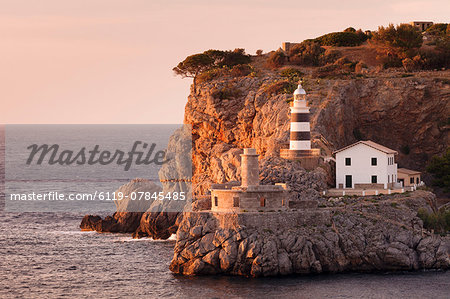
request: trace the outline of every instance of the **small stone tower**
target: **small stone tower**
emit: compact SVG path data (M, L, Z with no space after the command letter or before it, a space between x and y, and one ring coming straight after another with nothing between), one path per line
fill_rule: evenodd
M252 148L245 148L243 154L241 154L241 175L242 179L241 184L242 187L255 186L259 185L259 175L258 154L256 153L256 149Z
M261 185L259 179L259 168L258 155L255 148L245 148L241 157L241 184L234 182L222 184L212 184L210 189L211 193L211 210L215 212L231 212L235 213L253 211L273 211L284 210L288 208L288 188L286 184L266 185Z
M310 115L309 108L306 101L306 93L300 83L294 94L294 99L293 104L290 108L291 112L290 137L289 149L280 149L280 157L291 160L299 160L305 169L313 169L318 166L320 153L320 149L312 149L311 146L310 121Z

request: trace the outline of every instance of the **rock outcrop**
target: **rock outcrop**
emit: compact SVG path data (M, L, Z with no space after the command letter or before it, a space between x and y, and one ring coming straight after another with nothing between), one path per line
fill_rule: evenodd
M174 256L170 268L173 272L186 275L217 274L242 275L255 277L293 274L330 273L349 271L367 272L372 271L434 269L450 269L450 238L443 238L423 230L422 221L416 216L419 206L433 210L434 194L422 190L410 194L352 199L336 199L324 201L321 208L286 212L246 213L235 214L229 213L195 212L185 213L178 230Z
M307 92L308 104L311 108L311 131L314 146L322 148L324 155L330 155L332 151L362 139L370 139L376 142L397 150L399 154L397 161L402 167L422 170L432 155L442 153L450 142L448 119L450 112L450 86L445 78L450 77L449 71L439 72L417 73L415 77L403 78L394 74L383 74L372 78L350 79L307 79L303 84ZM193 176L195 194L205 194L211 183L224 183L228 181L240 180L239 165L239 148L254 147L262 158L277 156L280 148L289 141L289 104L290 94L269 95L266 88L277 80L284 79L273 73L264 73L257 77L218 78L208 82L199 83L192 87L185 110L185 123L192 125L193 139Z
M99 232L130 233L136 238L146 237L150 237L154 239L166 239L176 232L177 228L177 221L178 217L184 209L188 209L191 205L191 187L192 165L191 161L192 153L192 146L191 131L189 127L182 126L173 133L169 140L164 159L168 162L163 164L158 173L162 186L156 184L146 179L135 179L120 187L116 192L122 194L123 199L119 201L115 201L117 211L111 216L107 216L104 220L100 216L86 215L79 226L83 230L94 230ZM155 200L151 199L133 200L132 193L139 194L159 194L161 191L164 196L164 200L159 199ZM185 196L185 200L165 200L166 195L172 196L175 191L179 195L182 191Z
M133 233L140 227L141 219L145 211L149 209L151 205L151 201L137 201L131 200L131 193L136 192L159 192L163 189L158 185L148 180L142 179L135 179L130 182L120 187L115 193L121 192L124 197L124 199L115 202L117 211L112 216L108 216L103 219L99 216L95 215L85 215L80 225L81 230L94 230L98 232L127 233Z

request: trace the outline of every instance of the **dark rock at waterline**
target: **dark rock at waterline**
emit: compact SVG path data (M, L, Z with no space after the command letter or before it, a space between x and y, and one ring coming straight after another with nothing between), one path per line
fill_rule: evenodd
M91 230L99 232L124 233L132 233L136 231L140 224L140 220L143 214L142 212L115 212L112 217L108 216L103 219L99 216L93 215L85 215L79 227L83 230Z
M181 213L169 212L147 212L142 215L140 220L140 224L136 231L133 234L133 238L151 237L154 239L168 239L171 235L176 233L177 229L176 221L178 216Z

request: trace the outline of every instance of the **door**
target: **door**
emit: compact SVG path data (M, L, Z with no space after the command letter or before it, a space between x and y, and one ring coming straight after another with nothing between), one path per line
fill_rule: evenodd
M345 178L345 183L346 181L345 186L347 188L352 188L352 175L346 175Z

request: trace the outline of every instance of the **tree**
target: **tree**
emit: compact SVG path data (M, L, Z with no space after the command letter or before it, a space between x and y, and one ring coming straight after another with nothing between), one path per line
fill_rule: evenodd
M200 54L196 54L188 56L184 61L180 62L177 66L173 68L174 74L180 75L184 78L189 77L193 78L194 88L195 86L197 75L206 70L212 67L214 63L214 59L210 56L206 54L202 53Z
M291 62L296 64L303 65L315 66L319 65L320 57L325 50L321 47L319 43L314 41L305 41L301 43L292 47L289 54Z
M429 27L426 31L428 33L434 36L445 36L447 32L447 27L448 29L449 24L443 23L438 23Z
M231 51L227 51L215 50L211 49L204 52L203 54L210 56L213 60L214 66L221 67L225 66L230 67L241 64L248 64L251 60L250 56L245 53L245 49L239 48L234 49L236 50Z
M286 57L283 52L279 51L274 51L276 52L272 52L267 59L266 63L268 67L274 68L278 68L282 66L285 62L286 61Z
M356 32L355 28L351 27L349 27L347 28L342 32Z
M432 174L434 178L432 183L436 186L444 188L445 192L450 193L450 146L442 156L433 156L428 166L427 167L427 171Z
M403 52L407 52L408 50L420 48L423 42L422 35L415 27L408 24L401 24L395 27L392 23L387 27L379 26L378 31L373 34L372 41L379 43L394 49L397 49Z

